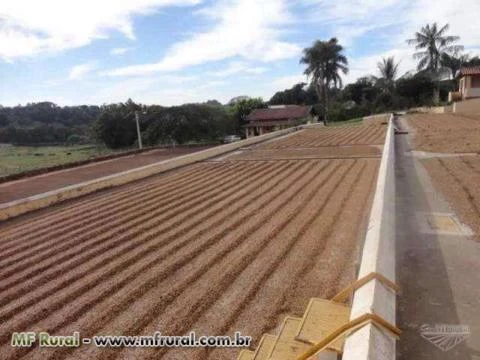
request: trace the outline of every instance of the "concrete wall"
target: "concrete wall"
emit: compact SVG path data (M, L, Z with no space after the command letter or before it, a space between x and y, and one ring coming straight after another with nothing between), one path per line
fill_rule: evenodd
M22 214L31 211L46 207L65 200L74 198L94 192L103 189L124 184L173 169L200 161L226 153L242 147L252 145L261 142L296 131L298 128L288 128L260 136L252 137L248 139L233 143L224 145L171 159L100 178L66 187L45 193L23 199L0 205L0 221L8 219Z
M396 282L395 267L395 189L394 166L394 132L392 115L389 121L385 144L379 169L378 178L362 254L362 258L358 277L361 278L372 272L378 272L393 282ZM344 350L343 360L372 360L395 359L395 346L396 339L391 334L372 325L368 324L347 337ZM355 291L353 300L351 320L365 313L374 313L380 316L395 326L396 304L396 294L382 283L377 280L373 279Z
M453 111L453 109L451 105L447 106L427 107L418 107L409 109L409 112L416 112L427 113L436 114L449 113Z
M472 99L466 100L459 102L454 103L453 110L454 113L458 113L468 115L480 115L480 98L478 99Z
M376 125L382 122L384 122L388 121L390 114L377 114L375 115L374 115L366 117L363 118L363 123L366 125Z

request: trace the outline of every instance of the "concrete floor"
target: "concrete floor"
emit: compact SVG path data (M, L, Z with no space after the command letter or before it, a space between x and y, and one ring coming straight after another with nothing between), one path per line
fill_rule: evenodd
M397 359L433 359L438 360L449 359L471 359L480 360L480 242L475 242L470 235L439 232L429 228L424 215L434 212L455 215L455 211L446 202L442 196L433 189L429 176L418 159L410 154L410 135L396 135L396 184L397 278L402 291L398 298L398 325L404 331L398 344ZM467 325L470 329L470 337L447 351L443 351L421 336L421 327L426 324L431 325L441 324L458 325ZM398 118L396 126L402 130L412 131L404 119Z

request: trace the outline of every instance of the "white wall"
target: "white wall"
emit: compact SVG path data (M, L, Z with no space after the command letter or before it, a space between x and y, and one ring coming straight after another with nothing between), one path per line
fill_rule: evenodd
M393 114L390 118L378 176L376 188L363 250L361 263L358 277L361 278L372 272L379 272L394 283L396 279L395 268L395 188L394 165L394 133ZM395 352L396 338L389 333L369 324L354 332L346 338L343 360L395 360ZM370 281L355 291L352 305L351 320L367 313L375 313L393 325L396 323L396 294L382 283L375 279Z

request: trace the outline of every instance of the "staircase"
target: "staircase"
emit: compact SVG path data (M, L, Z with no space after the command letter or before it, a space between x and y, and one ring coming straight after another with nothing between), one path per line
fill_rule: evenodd
M329 300L315 298L311 298L302 318L287 316L284 320L277 336L269 334L263 334L256 351L242 350L236 360L297 360L335 359L342 353L345 338L349 332L354 331L368 323L371 323L398 337L401 332L398 328L386 321L375 313L366 313L359 316L354 319L350 319L351 307L344 304L345 301L352 297L354 291L374 279L378 280L394 292L399 292L399 287L381 274L372 272L356 281Z
M348 323L350 315L350 307L333 301L316 298L312 298L309 303L305 312L302 318L287 316L284 320L279 332L278 336L267 334L263 335L256 350L242 350L237 359L240 360L290 360L295 359L303 354L307 351L315 344L321 341L328 335L340 327ZM344 339L342 338L337 340L327 347L327 349L336 353L342 353Z

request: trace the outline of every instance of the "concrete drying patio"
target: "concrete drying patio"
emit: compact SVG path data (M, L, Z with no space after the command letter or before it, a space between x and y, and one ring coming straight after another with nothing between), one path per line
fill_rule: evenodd
M399 118L396 125L402 130L410 130L410 135L396 135L396 184L397 272L398 280L402 290L398 300L398 323L403 332L398 345L398 359L427 359L480 359L480 256L480 243L475 241L471 231L460 222L455 211L434 188L428 174L417 157L411 156L412 133L404 118ZM447 351L441 349L421 335L422 326L438 324L465 325L470 328L470 337Z

